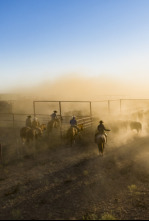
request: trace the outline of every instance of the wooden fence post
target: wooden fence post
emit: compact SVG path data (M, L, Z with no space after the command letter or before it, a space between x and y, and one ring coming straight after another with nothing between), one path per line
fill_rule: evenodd
M90 117L92 117L92 102L90 102Z
M13 129L15 126L15 121L14 114L12 114L13 122Z
M2 144L0 142L0 161L2 164Z

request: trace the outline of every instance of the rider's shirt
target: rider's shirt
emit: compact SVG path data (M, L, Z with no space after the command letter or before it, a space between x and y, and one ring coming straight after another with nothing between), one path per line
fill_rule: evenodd
M77 126L77 121L74 119L70 120L71 127L72 126Z
M57 117L56 113L53 113L51 116L52 121L53 120L57 119Z

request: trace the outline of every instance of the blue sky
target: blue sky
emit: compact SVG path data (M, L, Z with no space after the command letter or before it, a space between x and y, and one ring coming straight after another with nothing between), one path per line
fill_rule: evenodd
M77 74L83 76L95 77L102 75L126 79L138 79L149 80L149 0L0 0L0 74L1 78L0 85L0 91L7 91L8 89L18 85L34 85L46 80L54 80L66 74Z

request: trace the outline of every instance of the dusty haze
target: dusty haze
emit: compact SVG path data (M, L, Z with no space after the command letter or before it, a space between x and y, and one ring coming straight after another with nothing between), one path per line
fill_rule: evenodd
M33 214L40 214L38 218L45 216L52 220L60 214L65 214L60 218L69 219L73 216L77 219L81 219L84 214L91 210L91 203L96 210L90 211L100 218L105 208L108 208L107 213L113 211L117 218L126 219L131 219L131 215L133 210L133 219L136 219L136 210L139 211L138 219L144 215L147 217L146 211L142 213L142 209L148 204L148 195L149 165L148 161L149 151L148 152L149 112L147 109L149 105L149 101L125 101L122 105L122 113L120 113L120 102L119 101L111 101L110 106L111 113L109 115L107 102L99 103L93 103L93 112L96 116L95 121L90 131L84 131L81 143L71 147L55 132L48 138L46 134L36 143L25 147L19 140L19 130L10 133L2 127L1 134L1 140L3 144L8 150L5 156L7 169L0 167L2 176L1 181L1 210L0 218L7 219L16 215L34 219ZM12 91L20 94L20 99L14 103L13 111L17 113L32 113L33 109L33 99L50 100L94 100L129 98L138 98L147 96L148 89L138 84L128 83L126 81L110 79L105 77L97 78L66 77L53 82L46 82L32 88L19 89ZM99 158L98 153L98 149L94 142L94 135L100 118L103 119L107 128L112 129L108 134L108 141L104 158ZM62 106L63 114L69 115L74 113L74 111L82 111L87 114L89 108L88 104L70 104ZM58 107L57 104L46 103L37 105L37 112L44 114L48 114ZM136 130L131 130L130 127L125 128L126 121L140 121L142 126L142 131L138 134ZM133 205L132 200L129 194L129 187L136 186L138 192L137 197L141 203L137 206ZM14 119L19 122L18 126L24 126L26 116L20 116L16 115ZM120 214L115 212L119 206L125 209L126 213L120 211ZM42 208L47 208L43 213ZM82 206L79 205L82 201ZM14 213L10 214L11 210ZM144 191L145 185L147 186Z
M62 77L54 81L46 80L40 84L36 85L31 88L22 88L24 89L18 87L11 92L15 93L24 94L24 96L31 96L44 99L53 100L100 100L106 98L117 98L115 97L122 98L148 98L149 89L147 83L143 82L142 79L138 80L132 79L134 80L116 78L112 78L107 76L93 77L94 78L88 77L82 77L74 73L69 75L65 75Z
M14 113L18 113L33 114L33 100L64 101L93 101L114 100L118 100L117 102L111 102L110 107L112 113L119 114L120 106L119 99L123 99L136 98L134 99L143 98L148 98L149 91L147 83L144 83L142 79L132 80L132 78L128 79L112 78L107 75L103 75L99 77L82 77L77 73L72 73L72 74L61 77L53 81L47 80L31 87L17 87L10 92L13 94L17 94L18 101L14 103ZM74 104L63 104L62 109L62 115L71 115L80 111L83 111L85 116L89 114L89 108L88 104ZM50 103L40 104L36 104L37 109L37 113L43 114L47 114L51 113L55 109L59 110L58 104ZM138 110L142 108L147 109L148 103L144 104L137 101L133 103L128 102L124 102L122 107L123 111L131 111ZM108 113L107 102L99 103L93 103L92 106L93 110L93 114L98 114L99 118L102 117L102 114Z

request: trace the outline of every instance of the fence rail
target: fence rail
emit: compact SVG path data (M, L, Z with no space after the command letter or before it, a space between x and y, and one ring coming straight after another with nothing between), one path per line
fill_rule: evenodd
M0 113L0 128L6 127L13 128L20 128L24 126L25 126L26 118L27 114L14 114L10 113L8 114ZM82 124L84 125L84 129L86 129L90 127L92 127L93 121L93 117L87 116L83 117L81 116L77 116L77 118L78 124ZM62 116L58 115L58 117L62 117L61 128L62 131L64 132L70 125L69 121L72 116ZM47 124L49 122L50 118L50 116L45 114L37 114L36 117L38 117L39 122ZM33 116L34 116L34 114L30 115Z
M105 114L112 114L112 110L114 112L113 110L117 110L121 113L128 111L128 114L130 114L130 111L137 111L142 109L142 107L145 111L148 107L149 103L149 99L113 99L109 100L89 101L33 101L32 112L32 114L24 113L26 114L18 113L0 113L0 127L21 127L26 124L25 123L26 117L28 115L34 116L38 116L39 120L43 122L44 123L48 122L50 120L50 116L47 114L36 113L38 112L36 105L38 103L53 103L53 102L58 104L59 111L59 115L64 118L68 118L66 120L69 126L69 119L73 116L63 116L63 115L67 114L62 112L64 112L63 105L67 103L75 103L73 104L80 103L85 103L88 105L86 107L90 116L78 116L79 123L80 122L85 123L85 127L90 127L92 124L92 115L96 116L96 111L99 110L99 113ZM100 104L104 103L106 105L102 106L96 106L96 104L102 105ZM136 105L134 109L134 106L130 104L134 103L136 104L137 101L137 107ZM114 103L117 102L116 104Z

